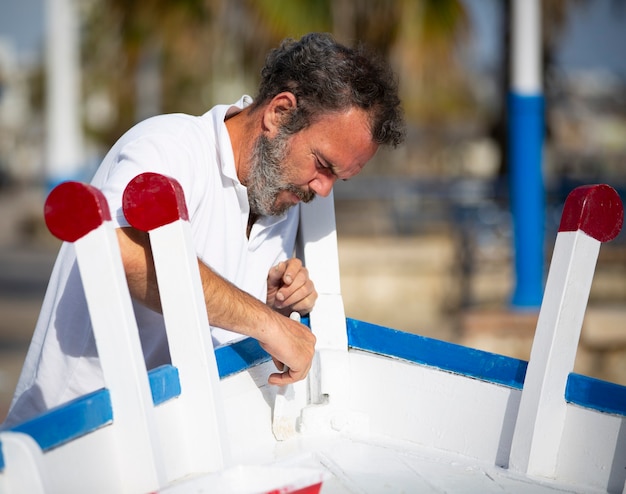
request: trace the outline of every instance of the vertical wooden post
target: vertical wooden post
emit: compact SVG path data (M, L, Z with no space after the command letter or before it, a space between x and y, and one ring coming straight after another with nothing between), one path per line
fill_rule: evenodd
M186 432L189 471L211 472L223 469L227 452L226 429L218 371L198 266L198 259L193 245L192 234L182 188L174 179L153 173L145 173L136 177L128 184L123 197L123 211L128 221L133 227L149 233L172 364L178 369L182 394L177 399L183 403L184 419L180 425Z
M551 478L556 471L558 453L564 426L566 412L565 391L568 375L572 372L585 311L601 242L609 241L619 234L623 221L623 208L617 192L607 185L578 187L567 197L555 245L543 302L539 316L513 437L510 458L510 468L527 474Z
M118 446L115 456L128 492L152 492L165 484L164 465L158 448L151 393L144 359L115 231L110 220L110 214L106 200L100 191L91 186L73 182L65 182L56 187L49 195L45 205L45 217L49 230L60 239L73 243L91 320L104 380L110 394L114 420L115 436Z
M340 350L347 350L347 337L345 315L341 294L339 265L333 194L327 197L317 197L313 202L306 204L301 204L298 243L302 256L314 282L319 296L314 309L311 313L311 326L317 338L317 348Z
M348 346L346 320L341 292L337 238L334 207L334 197L332 193L327 197L317 197L313 202L301 205L298 241L301 255L317 290L319 296L315 306L310 315L311 328L317 339L317 350L316 360L310 374L310 390L312 403L321 403L328 399L332 405L343 406L349 394L348 383Z

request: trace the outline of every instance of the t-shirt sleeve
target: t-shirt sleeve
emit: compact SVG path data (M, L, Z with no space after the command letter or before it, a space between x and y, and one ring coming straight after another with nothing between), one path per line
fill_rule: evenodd
M108 201L113 221L116 226L120 227L129 226L122 212L122 196L127 185L133 178L142 173L149 172L159 173L176 179L181 185L185 194L188 209L194 177L194 161L185 145L171 135L153 134L139 137L124 144L112 159L105 177L101 184L97 184L101 189Z

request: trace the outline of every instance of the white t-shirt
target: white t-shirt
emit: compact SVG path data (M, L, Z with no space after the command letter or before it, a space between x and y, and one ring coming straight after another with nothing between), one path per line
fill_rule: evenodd
M297 205L281 216L260 218L246 237L249 207L246 189L237 178L231 142L224 122L225 118L251 103L251 97L245 96L233 105L219 105L200 117L178 114L154 117L140 123L127 132L107 154L92 181L107 197L115 226L128 226L121 209L121 199L126 184L138 174L148 171L160 173L175 178L183 188L191 224L193 240L198 257L216 272L243 290L262 301L266 299L267 275L271 267L293 253L299 214ZM104 386L86 303L72 245L63 243L53 271L38 321L5 425L11 425L79 396ZM149 369L169 362L169 354L162 315L133 302L146 364ZM211 328L214 344L219 345L241 336L219 328Z

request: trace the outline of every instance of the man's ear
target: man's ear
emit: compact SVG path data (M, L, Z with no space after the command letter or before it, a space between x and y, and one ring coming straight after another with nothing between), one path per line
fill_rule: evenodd
M297 102L295 95L290 92L282 92L275 96L268 104L263 113L263 127L264 131L268 132L270 137L274 137L283 123L288 114L296 108Z

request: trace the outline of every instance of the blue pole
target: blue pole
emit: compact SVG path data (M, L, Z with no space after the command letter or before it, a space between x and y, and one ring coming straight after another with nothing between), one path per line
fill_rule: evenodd
M544 214L545 208L544 189L541 164L544 122L543 114L544 100L543 95L522 95L511 92L508 99L509 127L510 202L513 221L515 286L512 298L512 306L522 308L535 308L541 305L543 290L544 260Z
M535 309L540 307L543 295L544 261L544 227L545 197L542 170L542 156L544 125L544 102L541 77L541 31L540 0L512 0L512 19L511 86L508 98L508 117L510 200L513 223L513 236L515 283L511 304L518 308Z

